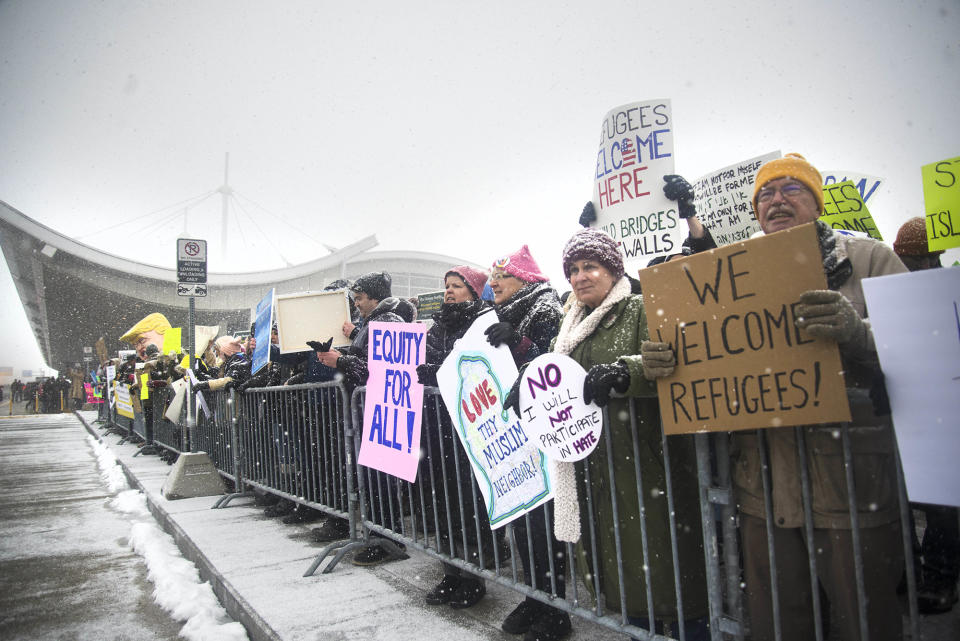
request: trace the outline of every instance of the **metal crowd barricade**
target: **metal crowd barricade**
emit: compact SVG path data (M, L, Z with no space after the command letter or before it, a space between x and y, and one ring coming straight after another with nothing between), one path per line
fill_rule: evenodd
M235 451L239 492L246 487L255 488L320 511L330 516L349 520L350 537L324 547L304 575L311 576L330 554L335 553L323 572L330 572L348 551L359 545L356 524L355 460L352 449L352 427L347 393L341 381L250 389L237 396L237 411L234 423L236 438ZM231 497L226 497L214 507L225 507Z
M183 403L177 422L172 422L165 417L165 413L174 397L174 391L171 386L156 389L153 396L152 437L152 444L177 454L190 449L186 439L186 430L181 426L185 425L186 402Z
M599 483L595 491L610 495L617 576L603 576L603 562L595 544L586 549L552 539L552 503L542 511L543 516L532 519L530 514L492 533L487 523L485 505L437 388L425 388L420 464L416 481L412 483L358 465L361 522L367 542L372 533L391 539L416 548L437 559L593 622L640 639L664 639L669 638L628 621L626 603L643 599L651 613L654 604L673 603L680 619L684 616L684 595L693 589L683 583L680 567L707 562L712 568L713 589L708 591L711 632L715 640L743 636L737 613L740 583L722 579L730 572L739 576L739 567L726 568L729 557L737 554L724 543L725 556L719 556L718 522L712 506L724 493L708 461L690 460L690 465L706 466L698 472L702 500L695 513L677 514L670 468L669 439L661 437L666 471L666 488L645 487L639 463L633 464L638 504L639 523L621 523L610 429L603 429L608 451L604 479L590 479L589 470L585 475L587 497L579 497L586 510L581 541L596 541L596 511L591 499L593 483ZM672 589L656 591L648 580L644 594L627 593L627 579L645 569L623 566L624 531L639 536L645 560L649 558L645 502L652 492L654 497L665 495L670 523L673 576ZM677 533L680 523L702 525L706 551L695 558L680 558ZM521 578L521 556L534 557L544 545L549 566L548 584L537 585L536 576ZM360 447L365 388L357 388L352 399L356 454ZM640 447L649 447L638 438L636 404L629 403L633 453L617 453L638 462ZM601 583L619 584L620 603L606 603ZM703 448L709 449L709 437L702 437ZM680 624L679 639L685 639L684 626ZM578 550L587 563L576 562ZM560 573L562 562L568 567Z
M191 444L192 450L205 452L221 475L236 483L238 475L234 463L232 436L235 406L233 391L219 390L203 393L210 414L205 413L200 404L196 404L196 426L194 434L195 442Z

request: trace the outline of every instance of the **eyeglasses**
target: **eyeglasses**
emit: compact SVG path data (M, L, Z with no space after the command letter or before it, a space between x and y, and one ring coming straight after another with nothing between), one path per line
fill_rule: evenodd
M759 190L757 197L757 203L765 203L771 201L778 191L786 199L793 200L810 191L806 186L798 183L786 183L778 188L770 187L765 187Z
M506 272L495 272L490 275L489 281L498 281L510 278L515 278L515 276Z

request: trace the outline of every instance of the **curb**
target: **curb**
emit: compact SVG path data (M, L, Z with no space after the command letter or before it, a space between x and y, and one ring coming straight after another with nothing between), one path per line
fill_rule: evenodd
M153 500L151 496L123 462L117 459L130 485L144 494L148 509L164 531L172 536L182 555L196 565L202 580L209 582L214 592L229 615L244 626L251 641L282 641L282 639L232 586L193 542L182 528L173 520L165 509ZM83 425L89 434L103 443L102 436L75 410L74 415Z

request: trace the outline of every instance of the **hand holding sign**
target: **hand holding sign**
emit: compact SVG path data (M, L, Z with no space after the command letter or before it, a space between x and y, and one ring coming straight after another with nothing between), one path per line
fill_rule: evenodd
M598 443L602 424L601 410L595 405L585 403L583 397L584 384L587 374L580 365L569 356L551 353L540 356L530 363L519 378L520 412L525 428L531 432L540 450L550 459L569 462L581 460L591 453Z

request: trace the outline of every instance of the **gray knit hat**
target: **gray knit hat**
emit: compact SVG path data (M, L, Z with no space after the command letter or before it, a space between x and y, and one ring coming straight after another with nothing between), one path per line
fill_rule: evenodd
M618 243L611 238L606 232L595 228L585 228L577 231L566 244L563 253L562 261L565 278L570 279L570 267L573 262L579 260L594 260L609 270L618 281L624 274L624 265Z
M390 275L385 272L371 272L356 279L351 289L354 292L362 292L372 299L377 300L382 300L391 296L391 290L392 280Z

